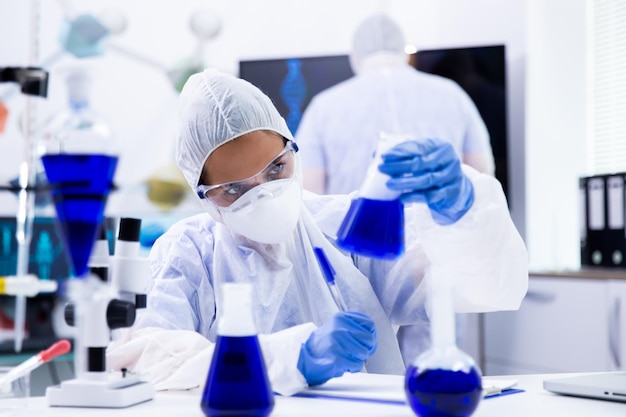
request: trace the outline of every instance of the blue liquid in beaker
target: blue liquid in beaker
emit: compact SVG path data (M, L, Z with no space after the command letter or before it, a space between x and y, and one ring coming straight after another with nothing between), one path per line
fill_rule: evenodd
M112 180L117 164L118 158L114 156L95 154L49 154L41 157L51 189L51 193L66 246L71 258L74 274L78 277L84 276L88 270L87 265L104 213L106 202L112 186Z
M474 412L482 398L482 382L480 373L473 366L468 372L443 369L428 369L421 372L414 366L410 366L407 370L405 381L405 392L410 405L414 412L421 417L468 417Z
M257 336L245 336L239 337L218 335L216 345L201 402L201 407L206 417L230 416L253 417L264 417L270 414L274 405L274 396L267 375Z
M385 259L395 259L404 252L404 207L400 200L377 200L362 198L357 198L352 201L349 209L338 231L337 237L339 246L353 253L370 257Z

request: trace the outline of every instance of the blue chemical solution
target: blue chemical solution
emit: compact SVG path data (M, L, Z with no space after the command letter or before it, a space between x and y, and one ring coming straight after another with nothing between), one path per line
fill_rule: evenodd
M268 379L257 336L245 336L239 337L218 335L216 345L201 402L201 407L204 413L208 417L230 416L247 417L264 417L270 414L274 405L274 396Z
M353 253L370 257L385 259L395 259L404 252L404 208L400 200L378 200L358 198L353 200L349 209L338 231L338 242L339 246Z
M42 156L42 160L51 189L51 193L55 206L57 215L67 249L70 255L75 276L80 277L85 276L88 270L87 264L104 214L105 205L112 186L112 181L117 164L118 158L110 155L88 154L50 154Z
M421 372L414 366L410 366L407 371L405 381L405 392L410 405L414 412L421 417L466 417L471 415L476 409L482 398L482 382L480 374L474 367L470 368L470 372L456 371L441 369L429 369Z

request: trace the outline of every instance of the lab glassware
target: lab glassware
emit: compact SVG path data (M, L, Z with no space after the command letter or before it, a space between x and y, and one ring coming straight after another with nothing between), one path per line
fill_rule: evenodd
M30 397L30 373L20 375L19 377L13 379L9 382L0 386L0 400L11 398L26 398ZM15 367L4 366L0 366L0 379L5 380L7 376ZM18 408L18 406L7 407L1 400L0 402L0 415L7 415L3 412L12 411L9 409Z
M274 399L257 336L252 307L252 285L247 283L223 283L221 287L223 297L221 301L223 306L223 313L218 320L218 335L201 402L201 409L207 417L231 416L250 417L264 417L270 414L274 405Z
M379 171L378 167L381 163L383 154L395 145L407 139L399 135L381 135L374 158L368 169L365 179L356 196L352 201L350 207L337 232L337 241L340 247L356 254L383 259L395 259L404 252L404 208L402 203L399 199L400 193L387 188L386 183L390 177Z
M0 378L0 391L5 392L5 387L9 386L14 381L30 374L34 369L56 357L65 354L69 352L71 348L71 343L67 340L63 339L55 343L49 348L38 353L10 370Z
M84 277L88 271L87 264L103 217L107 198L112 187L113 176L119 159L115 156L99 154L68 154L60 153L41 156L50 187L63 237L70 255L75 276Z
M86 67L81 65L75 65L68 70L65 78L68 94L68 107L51 121L46 128L40 146L41 159L48 181L65 244L71 258L74 275L79 278L87 275L88 269L87 264L102 220L107 199L112 189L113 177L118 163L117 146L108 125L100 115L90 107L90 98L92 79Z
M472 358L456 346L455 327L451 288L445 267L431 268L428 278L431 313L431 334L432 344L430 349L420 355L407 369L404 387L408 402L413 411L420 417L468 417L475 411L482 397L482 373Z

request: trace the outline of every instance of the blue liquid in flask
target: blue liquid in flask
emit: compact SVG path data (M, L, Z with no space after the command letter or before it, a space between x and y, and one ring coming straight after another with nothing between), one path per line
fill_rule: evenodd
M379 200L363 198L357 198L352 201L349 209L338 231L337 241L339 246L351 252L366 256L383 259L395 259L404 252L404 207L399 199L387 200Z
M117 164L118 158L114 156L97 154L49 154L41 157L51 189L51 193L67 249L70 255L75 276L80 277L84 276L88 270L87 264L104 214L105 205L112 186L112 181Z
M472 366L468 372L443 369L428 369L420 372L416 366L410 366L407 371L405 379L405 392L410 405L414 412L421 417L468 417L474 412L482 398L482 382L480 373Z
M207 417L235 416L240 417L264 417L270 414L274 406L274 398L267 375L257 336L218 336L212 361L202 397L201 408Z

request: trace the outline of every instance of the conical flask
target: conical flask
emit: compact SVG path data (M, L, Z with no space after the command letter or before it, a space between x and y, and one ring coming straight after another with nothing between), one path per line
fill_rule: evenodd
M451 287L445 268L441 267L434 270L432 266L428 280L431 309L431 333L432 345L430 349L420 355L407 370L405 378L405 392L410 406L418 417L468 417L475 411L482 398L482 373L472 358L457 347L455 337L455 323Z
M374 158L368 169L365 179L356 196L352 201L349 209L341 224L337 233L337 241L340 247L357 254L382 259L395 259L404 252L404 205L399 199L400 193L388 189L386 183L390 177L379 171L378 167L382 161L382 155L392 147L406 139L405 137L390 135L381 135Z
M274 399L256 332L252 308L252 285L244 283L223 283L222 288L222 296L223 313L218 320L218 334L200 406L207 417L231 416L246 417L264 417L270 414L274 405Z

